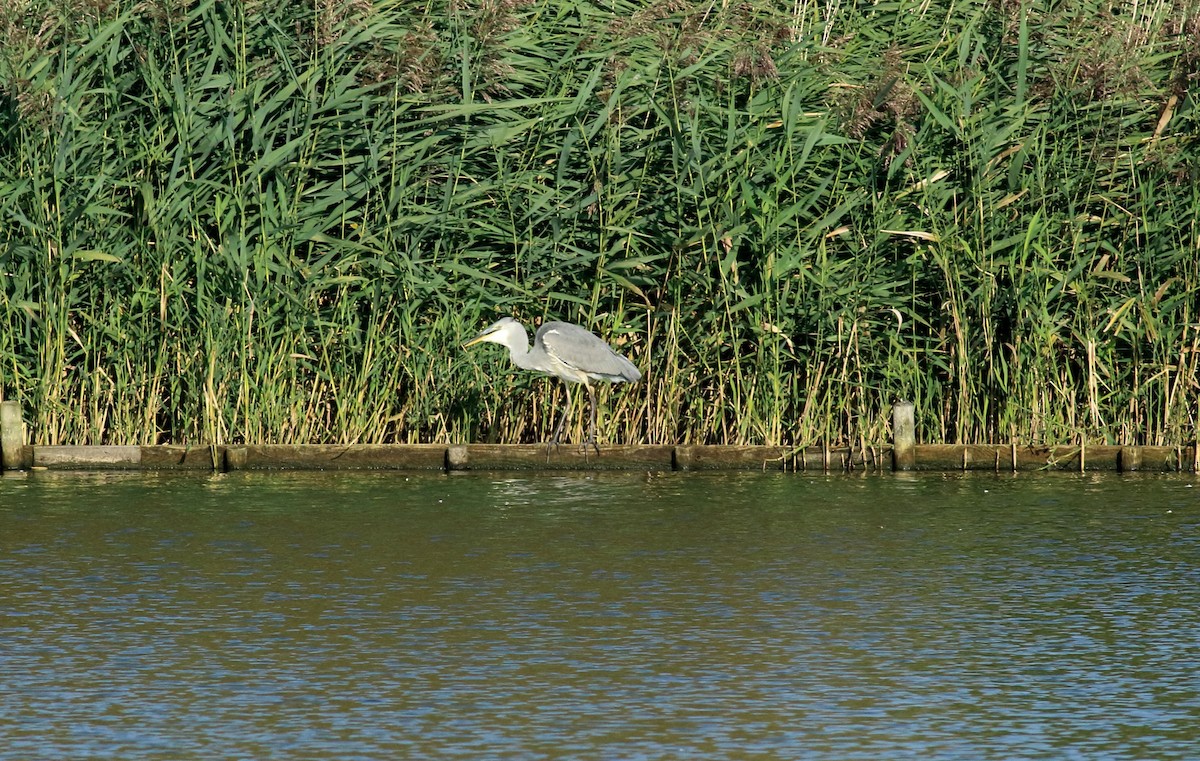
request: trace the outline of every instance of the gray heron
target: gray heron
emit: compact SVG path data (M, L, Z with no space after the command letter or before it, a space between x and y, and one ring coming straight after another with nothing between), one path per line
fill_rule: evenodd
M546 321L537 331L531 349L525 327L512 317L504 317L489 326L464 344L464 348L483 342L495 343L508 347L512 362L519 367L556 376L566 382L566 405L548 445L557 446L571 403L570 383L581 383L587 388L590 408L588 435L583 444L585 449L589 444L599 453L595 432L597 414L594 389L589 381L636 382L642 377L638 369L628 360L614 351L605 341L581 326L561 321Z

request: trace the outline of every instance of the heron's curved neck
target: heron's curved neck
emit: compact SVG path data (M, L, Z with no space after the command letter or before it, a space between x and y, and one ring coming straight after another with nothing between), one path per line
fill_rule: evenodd
M534 370L538 369L530 348L527 334L523 334L515 337L513 342L508 345L511 360L514 364L523 369Z

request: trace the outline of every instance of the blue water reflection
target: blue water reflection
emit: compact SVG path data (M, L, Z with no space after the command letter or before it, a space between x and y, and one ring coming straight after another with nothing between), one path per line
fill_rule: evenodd
M503 758L658 759L681 758L1195 758L1200 747L1200 506L1190 477L1042 476L823 477L770 474L735 476L632 474L556 475L235 474L199 477L38 475L0 480L0 576L4 621L0 647L0 758Z

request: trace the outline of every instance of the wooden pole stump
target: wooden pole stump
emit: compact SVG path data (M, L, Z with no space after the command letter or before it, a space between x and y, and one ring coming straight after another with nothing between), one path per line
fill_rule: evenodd
M1135 472L1143 469L1143 459L1141 447L1135 446L1125 446L1120 448L1118 463L1119 470L1126 472Z
M893 407L893 469L897 471L911 471L916 467L915 451L915 420L913 403L906 401L898 401Z
M16 401L5 401L0 404L0 470L21 470L24 466L24 425L20 403Z

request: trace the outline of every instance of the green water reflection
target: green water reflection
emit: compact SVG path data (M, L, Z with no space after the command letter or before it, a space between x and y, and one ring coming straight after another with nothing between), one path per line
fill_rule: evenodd
M1195 758L1200 741L1200 489L1190 477L1044 476L817 477L790 475L233 474L201 477L36 475L0 479L0 680L0 758L613 758Z

